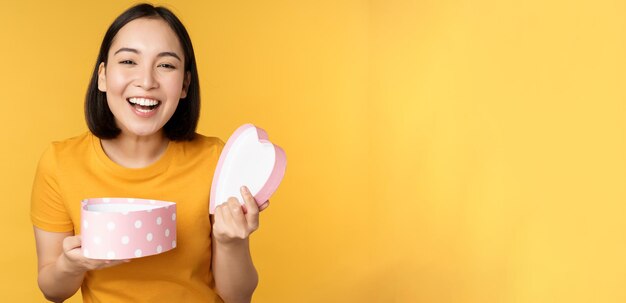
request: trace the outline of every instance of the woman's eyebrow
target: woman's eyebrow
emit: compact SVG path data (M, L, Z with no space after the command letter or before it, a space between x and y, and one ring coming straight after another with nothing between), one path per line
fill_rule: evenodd
M135 49L131 48L127 48L123 47L125 48L121 48L117 50L114 54L115 55L123 51L130 52L134 53L139 54L139 51Z
M176 53L172 52L162 52L158 54L157 57L161 57L170 56L175 58L182 62L182 61L178 55Z
M182 61L178 55L174 52L162 52L158 54L157 57L163 57L170 56L175 58L179 60L180 61ZM115 55L119 53L124 51L129 52L135 53L136 54L140 54L140 51L136 49L123 47L123 48L118 49L114 54Z

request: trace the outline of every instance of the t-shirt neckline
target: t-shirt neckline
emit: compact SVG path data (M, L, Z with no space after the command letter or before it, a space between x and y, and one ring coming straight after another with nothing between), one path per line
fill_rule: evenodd
M170 164L174 153L174 141L170 141L165 151L157 161L145 167L139 168L131 168L125 167L115 162L108 157L102 147L100 139L90 132L89 134L91 138L92 146L96 154L99 161L110 171L115 174L127 179L143 179L152 177L166 171Z

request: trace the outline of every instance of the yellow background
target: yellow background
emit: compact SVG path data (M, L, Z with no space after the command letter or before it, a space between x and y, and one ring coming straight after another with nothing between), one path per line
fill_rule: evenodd
M271 139L286 150L289 161L285 179L262 218L261 228L252 238L253 255L262 280L253 300L259 302L626 302L626 265L626 4L622 1L496 1L413 1L391 0L349 1L173 1L168 4L187 26L195 46L201 80L203 107L199 132L226 138L242 123L252 122L266 129ZM52 4L47 1L11 1L0 8L0 134L2 138L0 224L0 302L43 302L36 284L36 258L29 213L30 188L37 160L48 143L84 132L83 99L101 39L111 21L134 2L70 1Z

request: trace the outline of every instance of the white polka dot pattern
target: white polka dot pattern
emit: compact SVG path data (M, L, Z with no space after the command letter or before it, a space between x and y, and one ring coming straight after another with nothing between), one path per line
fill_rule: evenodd
M81 212L81 230L83 241L82 253L86 257L94 259L106 259L115 260L145 257L166 252L176 247L176 204L166 201L125 198L96 198L84 200ZM97 211L97 205L106 203L107 210ZM117 207L120 206L120 211L111 210L111 207ZM131 206L136 208L130 208L125 206Z

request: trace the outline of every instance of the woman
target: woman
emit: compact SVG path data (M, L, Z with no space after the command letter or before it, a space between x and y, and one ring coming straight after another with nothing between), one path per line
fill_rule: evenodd
M246 213L237 199L232 198L216 209L214 217L208 215L209 197L213 172L224 143L216 138L195 134L200 108L198 77L192 44L185 28L176 16L166 8L140 4L125 11L114 21L105 34L87 93L85 111L90 132L50 145L40 160L33 187L31 213L37 248L39 286L47 300L62 302L81 288L84 302L223 302L249 302L258 282L258 277L250 256L249 235L258 228L259 208L245 186L242 190ZM96 260L85 258L81 251L80 200L95 197L129 197L173 201L177 203L177 248L158 255L130 260Z

